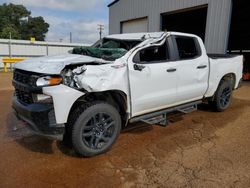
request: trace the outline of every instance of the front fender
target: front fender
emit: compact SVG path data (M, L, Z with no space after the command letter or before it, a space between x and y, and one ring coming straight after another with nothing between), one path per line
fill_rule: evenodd
M67 123L68 116L71 109L71 108L76 100L86 94L84 93L69 87L62 84L57 86L44 87L43 89L43 93L47 95L52 96L53 100L55 113L56 119L57 124L62 124Z

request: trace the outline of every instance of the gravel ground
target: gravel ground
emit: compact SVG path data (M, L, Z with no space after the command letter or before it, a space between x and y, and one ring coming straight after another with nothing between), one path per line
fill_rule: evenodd
M242 88L235 92L232 107L222 114L213 112L205 105L200 106L198 111L183 116L171 117L173 123L166 127L150 126L140 123L131 125L123 132L110 152L93 158L80 158L69 148L56 141L47 140L33 135L23 123L17 121L11 108L11 97L13 92L11 86L11 74L0 73L0 179L0 187L99 187L196 187L246 187L250 187L250 83L244 83Z

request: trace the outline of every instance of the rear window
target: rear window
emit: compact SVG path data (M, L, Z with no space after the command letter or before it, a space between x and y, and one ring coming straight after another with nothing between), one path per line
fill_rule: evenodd
M197 39L190 37L176 37L177 48L178 48L179 57L181 60L184 59L192 59L198 56L200 56L200 51L197 44Z

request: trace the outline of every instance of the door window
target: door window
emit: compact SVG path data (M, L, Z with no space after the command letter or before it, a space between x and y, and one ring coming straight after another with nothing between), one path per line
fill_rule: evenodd
M133 61L136 63L152 63L165 62L170 59L168 46L166 42L161 46L153 47L146 48L138 52L135 56Z
M198 48L197 40L195 38L189 37L176 37L176 42L178 50L178 52L180 60L188 59L192 59L197 57L201 55L200 48Z

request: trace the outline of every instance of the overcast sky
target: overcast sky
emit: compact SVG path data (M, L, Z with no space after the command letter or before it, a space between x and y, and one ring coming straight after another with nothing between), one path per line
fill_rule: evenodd
M113 0L0 0L0 4L6 3L23 4L26 8L32 12L32 16L40 16L44 17L45 21L50 24L49 31L47 35L46 40L51 41L58 41L61 39L65 42L69 42L70 38L70 32L72 32L73 42L82 43L87 43L91 44L97 41L99 37L99 34L97 29L97 25L101 24L105 25L104 35L108 35L108 10L107 5Z

